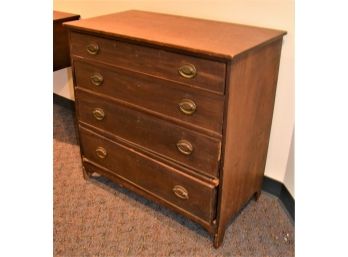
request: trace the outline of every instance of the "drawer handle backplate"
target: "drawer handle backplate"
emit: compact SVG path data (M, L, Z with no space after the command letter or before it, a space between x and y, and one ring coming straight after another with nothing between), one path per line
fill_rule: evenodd
M98 54L99 50L99 45L96 43L92 43L88 44L86 48L88 53L92 55L94 55Z
M183 154L186 155L190 155L193 151L193 147L191 143L189 141L185 140L179 140L176 145L178 150Z
M186 65L182 65L178 70L179 74L183 77L185 78L189 78L190 79L195 77L197 73L195 66L192 64L184 64Z
M188 192L185 188L179 185L175 185L177 186L174 186L173 191L176 196L180 198L185 200L189 199Z
M189 99L182 99L180 103L178 104L181 112L187 115L191 115L195 112L197 107L194 101L193 101Z
M103 110L104 109L99 108L95 108L93 111L93 113L94 117L98 120L103 120L105 116L105 114Z
M107 153L106 149L102 147L98 147L96 150L96 155L101 159L105 159L107 155Z
M94 73L90 78L91 83L96 86L100 86L103 82L103 80L104 80L102 75L99 73Z

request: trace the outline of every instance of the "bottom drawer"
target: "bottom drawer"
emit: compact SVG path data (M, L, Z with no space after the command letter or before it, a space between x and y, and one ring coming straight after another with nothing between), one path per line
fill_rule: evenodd
M132 149L118 143L109 140L87 129L79 127L82 156L92 162L109 170L114 174L148 193L158 199L166 202L176 209L183 210L202 220L209 223L214 219L216 196L216 190L215 186L188 175L174 168L153 159Z

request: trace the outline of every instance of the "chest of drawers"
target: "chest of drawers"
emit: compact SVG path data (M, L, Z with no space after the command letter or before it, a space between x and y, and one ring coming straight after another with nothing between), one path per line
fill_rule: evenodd
M253 196L257 199L260 193L267 153L276 88L282 41L285 32L275 30L140 11L128 11L78 21L65 23L69 31L70 48L73 71L76 113L80 146L85 178L96 172L137 193L169 208L199 223L213 235L215 248L221 244L227 224Z

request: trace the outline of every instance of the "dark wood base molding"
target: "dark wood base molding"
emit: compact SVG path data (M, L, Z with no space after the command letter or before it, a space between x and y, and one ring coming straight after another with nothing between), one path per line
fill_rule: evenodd
M264 176L262 187L262 190L273 195L277 197L283 205L294 223L295 220L295 201L294 199L284 184L280 182L266 176Z
M262 187L262 190L273 195L277 197L283 205L294 223L295 220L295 201L294 199L288 190L283 183L280 182L266 176L264 176ZM53 101L54 103L69 109L74 112L75 111L74 106L74 101L68 99L56 94L53 94Z

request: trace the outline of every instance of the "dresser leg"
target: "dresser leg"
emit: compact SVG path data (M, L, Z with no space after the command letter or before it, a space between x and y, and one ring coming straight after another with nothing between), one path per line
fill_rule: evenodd
M254 200L257 202L261 194L261 190L260 190L256 192L255 192L254 196Z
M91 174L83 167L82 168L83 172L83 176L86 181L88 181L90 178Z
M214 238L213 245L215 249L216 247L216 249L220 247L223 241L224 236L225 232L225 229L220 229L222 230L218 230L218 231L215 235L214 233Z

